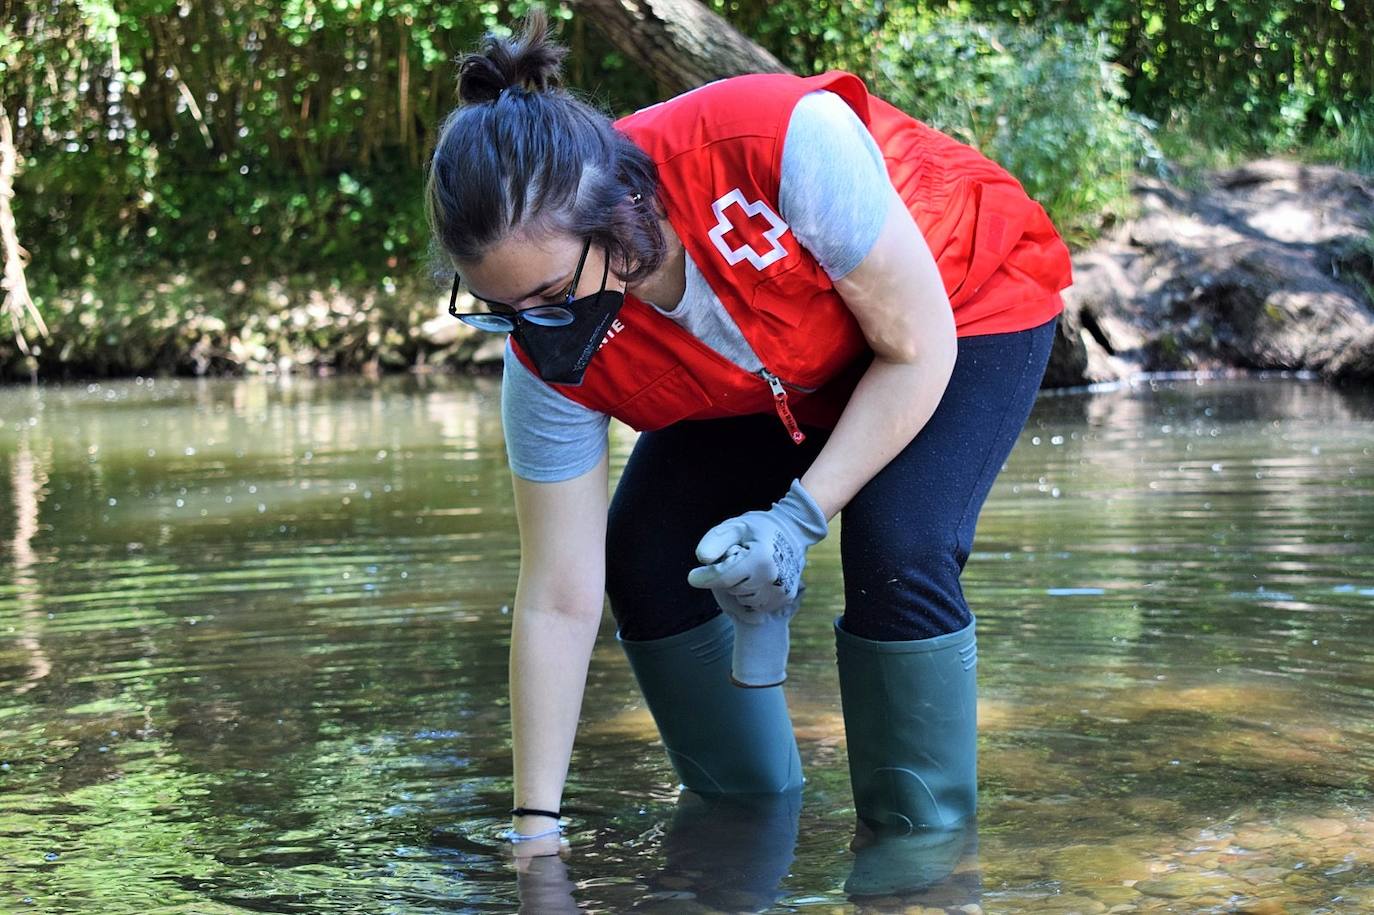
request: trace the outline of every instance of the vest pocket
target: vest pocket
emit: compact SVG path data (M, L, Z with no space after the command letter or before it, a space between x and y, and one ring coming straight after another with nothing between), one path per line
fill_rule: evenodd
M681 364L670 368L632 394L609 411L612 416L639 431L653 431L691 417L712 405L712 400L701 386Z
M814 266L806 264L803 257L793 257L794 263L787 269L760 279L753 288L750 300L752 308L780 321L790 327L797 327L808 315L815 316L809 308L812 299L827 292L833 286L818 265Z

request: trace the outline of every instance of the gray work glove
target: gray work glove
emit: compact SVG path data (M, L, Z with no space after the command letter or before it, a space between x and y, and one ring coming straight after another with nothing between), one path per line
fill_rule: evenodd
M807 549L825 537L828 531L827 517L798 481L793 482L786 496L766 511L751 511L726 521L708 531L696 547L697 560L707 564L693 569L688 576L689 585L711 590L719 605L736 623L731 680L740 687L772 687L785 681L789 642L788 623L799 607L802 594L801 574Z

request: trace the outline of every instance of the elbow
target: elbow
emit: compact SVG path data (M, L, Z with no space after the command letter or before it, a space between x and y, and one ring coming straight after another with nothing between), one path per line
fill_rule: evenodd
M601 625L601 607L570 605L516 605L513 609L511 623L512 641L522 644L546 643L550 640L567 645L581 644L594 638Z
M598 627L602 616L604 598L601 592L595 595L566 593L542 597L518 595L514 607L514 618L522 623L541 622L556 624L560 627Z
M947 345L942 341L924 340L887 348L879 355L883 360L895 364L920 366L924 367L947 366L952 370L956 348L952 341Z
M513 610L516 618L539 619L551 622L599 624L605 599L605 582L603 566L598 562L576 563L552 563L531 561L522 556L522 567L517 582Z
M945 374L952 372L957 354L957 336L952 319L946 325L942 321L938 327L923 328L919 334L913 333L904 335L897 339L888 341L880 348L875 348L876 356L886 362L907 365L917 365L938 370Z

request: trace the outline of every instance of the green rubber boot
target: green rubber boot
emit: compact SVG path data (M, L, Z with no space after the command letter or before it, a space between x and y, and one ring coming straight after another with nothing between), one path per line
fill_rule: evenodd
M861 829L855 843L856 861L845 889L853 895L891 894L923 887L944 879L954 868L967 843L976 812L976 654L975 621L959 631L924 640L878 643L844 632L838 619L835 624L838 668L852 788Z
M744 690L730 683L734 628L729 618L722 614L686 632L657 640L631 641L619 638L682 786L703 794L742 794L775 793L797 789L802 783L800 758L781 686Z

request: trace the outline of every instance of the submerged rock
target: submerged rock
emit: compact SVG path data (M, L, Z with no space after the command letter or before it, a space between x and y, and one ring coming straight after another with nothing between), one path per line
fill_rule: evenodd
M1128 880L1140 881L1150 876L1149 866L1140 855L1124 849L1105 846L1084 844L1066 847L1054 853L1050 858L1056 877L1069 884L1076 886L1099 884L1119 884Z
M1295 818L1287 824L1303 837L1311 839L1331 838L1346 833L1348 829L1347 825L1336 819L1323 817L1307 816Z
M1131 907L1141 898L1140 894L1134 887L1122 886L1103 886L1090 888L1087 892L1091 897L1109 907L1108 911L1119 911L1118 907Z
M1260 825L1238 829L1234 838L1234 843L1243 848L1251 850L1264 850L1278 846L1295 844L1297 840L1293 835L1268 826Z
M1169 899L1184 899L1197 900L1219 896L1224 898L1240 891L1234 880L1225 876L1191 872L1181 872L1138 883L1134 888L1145 895Z

